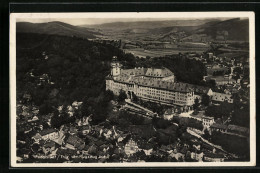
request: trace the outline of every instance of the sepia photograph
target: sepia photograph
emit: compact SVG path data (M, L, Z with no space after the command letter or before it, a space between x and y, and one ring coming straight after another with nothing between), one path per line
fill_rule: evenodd
M134 13L105 12L107 13L10 13L10 139L11 167L160 167L233 166L255 166L256 157L255 94L255 21L253 12L149 12Z

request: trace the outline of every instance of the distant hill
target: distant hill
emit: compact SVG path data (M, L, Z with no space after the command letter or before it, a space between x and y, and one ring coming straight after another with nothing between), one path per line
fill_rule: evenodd
M227 39L227 40L242 41L249 41L249 20L247 19L243 19L235 18L237 19L233 19L222 21L215 21L206 23L202 25L200 25L202 26L193 33L200 34L205 34L208 36L210 36L215 39L219 36L219 37L222 35L226 35Z
M233 19L222 21L218 21L216 20L208 22L198 26L190 26L192 27L182 26L175 27L174 26L175 30L170 30L174 28L172 27L160 28L154 29L154 31L160 31L160 33L166 32L165 33L159 40L164 41L173 41L177 38L181 38L185 35L187 36L182 40L192 40L196 42L200 42L202 40L222 40L243 41L248 41L249 37L249 21L246 19L242 19L236 18L238 19ZM176 34L176 30L177 28L177 31L181 31L185 32L181 36Z
M19 33L37 33L41 34L58 35L71 36L75 36L79 37L92 39L97 37L94 35L100 35L98 34L100 33L91 31L86 28L77 26L75 26L61 22L57 22L39 23L19 22L16 25L16 31Z
M119 34L129 34L128 39L132 39L133 35L131 34L143 34L143 36L151 37L157 37L156 40L167 41L172 41L178 38L189 37L189 39L195 37L201 36L204 38L198 38L194 40L217 40L224 41L222 40L241 41L248 41L249 37L249 19L244 19L236 18L234 19L225 19L227 20L219 19L195 20L175 20L155 21L151 21L119 22L107 23L96 25L82 25L82 27L86 27L90 29L94 29L99 30L105 35L108 33L115 32ZM183 33L180 35L177 33Z
M91 28L95 28L105 30L109 30L113 29L117 30L136 29L150 29L167 27L184 26L196 26L204 24L209 21L207 20L167 20L163 21L145 21L127 22L120 22L106 23L98 25L80 25L83 27Z

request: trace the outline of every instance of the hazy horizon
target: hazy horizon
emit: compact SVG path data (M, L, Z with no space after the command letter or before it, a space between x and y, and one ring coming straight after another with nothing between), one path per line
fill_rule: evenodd
M196 20L200 21L205 20L209 20L207 21L214 20L220 20L222 21L231 19L233 18L201 18L197 19L189 18L185 18L179 19L181 18L97 18L79 19L71 19L51 18L45 18L31 19L33 18L27 19L29 18L25 19L19 18L21 19L17 19L17 22L23 22L38 23L57 22L61 22L77 26L84 25L98 25L110 23L121 22L141 22L160 21L175 21Z

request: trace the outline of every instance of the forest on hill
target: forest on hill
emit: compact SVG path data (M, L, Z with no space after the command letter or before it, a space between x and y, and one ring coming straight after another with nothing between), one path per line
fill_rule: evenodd
M87 100L96 103L95 105L100 106L97 110L102 110L102 105L105 98L105 78L110 72L110 61L114 55L119 57L123 56L123 52L117 48L112 46L99 44L91 42L86 39L81 38L52 35L17 33L17 56L16 61L17 65L16 69L17 89L17 101L22 100L25 93L31 95L33 104L40 106L40 111L44 110L43 114L46 113L51 112L53 107L56 108L61 105L68 105L75 101Z
M54 106L56 108L61 105L69 105L75 101L82 101L86 104L91 105L91 110L96 110L96 114L102 115L103 111L107 106L107 101L111 99L111 95L105 91L105 78L110 72L110 63L113 56L117 56L119 60L123 63L124 68L131 68L143 66L146 67L166 67L174 72L178 81L196 84L200 83L204 74L204 65L198 61L191 60L180 55L175 55L171 57L151 58L146 59L137 57L131 54L126 54L118 48L108 44L96 43L83 38L52 35L25 33L17 33L16 71L17 87L17 100L23 100L24 94L30 94L32 97L32 102L44 110L43 113L47 113L53 111Z
M56 35L71 36L75 36L85 38L96 38L96 35L100 35L100 33L91 31L87 28L82 27L78 26L71 25L66 23L55 21L52 22L42 23L18 22L16 24L16 31L19 33L34 33L43 34Z

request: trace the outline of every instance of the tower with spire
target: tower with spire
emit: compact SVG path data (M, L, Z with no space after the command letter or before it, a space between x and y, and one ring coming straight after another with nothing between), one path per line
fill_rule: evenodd
M118 61L116 56L113 56L111 64L112 69L111 70L111 74L112 76L116 76L120 75L120 71L121 71L122 64Z

